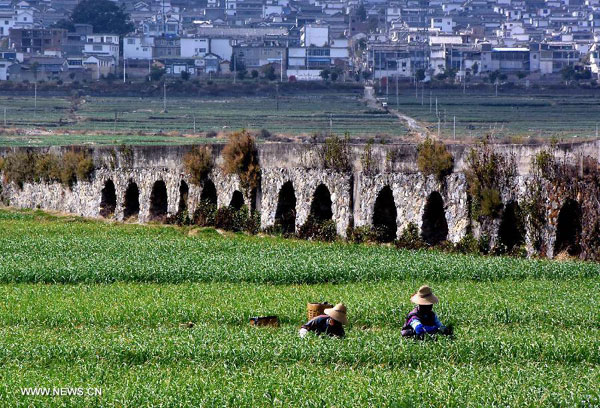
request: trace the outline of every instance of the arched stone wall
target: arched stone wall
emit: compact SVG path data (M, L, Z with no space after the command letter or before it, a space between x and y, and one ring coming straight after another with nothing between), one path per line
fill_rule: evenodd
M368 176L361 174L356 177L357 185L355 189L356 202L354 213L356 226L370 225L373 217L374 205L378 194L386 185L391 188L397 209L397 236L412 222L421 229L423 214L427 198L432 192L437 191L441 194L445 205L446 220L448 224L448 241L457 242L466 234L469 224L469 214L466 179L463 174L454 174L447 177L443 184L432 176L426 177L420 174L402 174L393 173Z
M261 178L262 195L261 204L261 223L263 227L274 225L279 193L284 183L290 181L294 187L296 198L296 229L305 223L310 212L310 208L315 190L321 184L325 185L331 194L333 219L336 223L338 234L345 237L347 227L351 223L352 212L351 199L352 175L338 173L328 170L321 170L297 168L297 169L282 168L280 169L264 169Z

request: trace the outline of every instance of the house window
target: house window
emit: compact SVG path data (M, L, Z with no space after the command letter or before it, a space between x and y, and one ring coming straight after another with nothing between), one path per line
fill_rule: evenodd
M128 39L127 42L129 44L135 44L135 39Z
M102 46L100 45L94 45L93 47L93 51L102 51Z

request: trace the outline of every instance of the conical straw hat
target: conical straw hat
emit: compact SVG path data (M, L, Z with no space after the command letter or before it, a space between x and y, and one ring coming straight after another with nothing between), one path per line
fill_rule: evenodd
M335 307L326 309L325 308L324 313L332 318L342 324L346 324L348 323L347 314L347 310L346 306L342 303L338 303Z
M430 287L426 285L422 285L419 289L410 299L412 303L419 305L427 305L438 304L439 300L433 293Z

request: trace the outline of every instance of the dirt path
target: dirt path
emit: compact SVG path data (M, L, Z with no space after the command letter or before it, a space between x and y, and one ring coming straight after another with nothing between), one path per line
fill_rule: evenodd
M417 120L402 113L397 110L386 107L388 111L397 117L403 122L404 122L409 129L415 133L421 138L427 137L430 133L426 127ZM382 109L383 107L381 103L376 99L375 94L374 88L371 86L365 86L364 94L364 98L367 104L370 108L377 109Z

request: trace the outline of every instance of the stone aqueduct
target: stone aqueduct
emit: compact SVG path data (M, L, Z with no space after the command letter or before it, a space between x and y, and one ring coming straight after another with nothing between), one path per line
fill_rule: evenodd
M110 217L117 220L130 219L144 222L185 209L192 213L203 198L215 201L218 207L230 205L238 207L244 203L260 211L262 228L272 226L282 208L287 206L295 210L295 227L302 225L315 208L325 211L326 217L335 220L339 234L345 236L348 226L371 225L381 217L394 218L397 236L412 222L422 229L439 229L439 222L430 218L443 217L444 238L456 243L471 230L477 234L477 227L470 218L466 178L463 172L467 146L458 145L450 147L455 159L455 172L440 182L432 176L424 177L416 169L416 146L412 144L374 147L373 157L378 169L367 173L362 170L360 159L364 146L352 146L352 171L344 174L318 167L314 146L306 144L268 144L260 146L261 184L253 203L242 188L237 176L227 175L219 168L220 145L213 145L216 166L209 176L209 181L202 186L191 184L182 167L182 157L190 148L185 146L133 147L128 155L112 147L97 147L92 150L97 168L91 181L76 183L70 190L58 183L26 183L22 188L5 183L2 188L4 201L13 207L52 210L89 217ZM539 148L523 146L497 145L497 149L513 154L517 161L519 173L512 188L502 192L503 203L519 203L525 193L531 159ZM581 155L600 157L600 141L561 146L561 154L575 158ZM545 230L549 249L557 235L557 221L551 218ZM558 202L546 202L549 212L571 199L568 194ZM395 150L397 159L393 163L386 159L391 148ZM10 149L3 149L0 155L7 154ZM58 153L62 148L49 148Z

